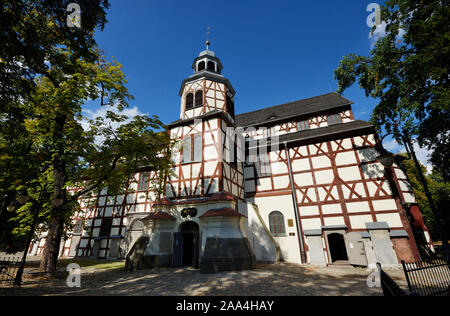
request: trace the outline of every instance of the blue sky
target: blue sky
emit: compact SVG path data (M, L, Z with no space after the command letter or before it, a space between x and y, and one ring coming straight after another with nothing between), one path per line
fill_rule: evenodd
M192 1L170 0L160 1L138 0L129 1L112 0L107 17L109 21L103 32L98 32L96 36L99 45L109 58L113 57L124 66L124 71L128 79L128 88L135 98L132 104L136 112L159 116L163 122L169 123L179 118L179 90L182 80L192 74L192 61L205 48L206 28L211 27L211 48L224 64L223 75L229 79L236 91L236 113L241 113L327 93L337 90L337 84L333 77L333 71L343 56L350 53L368 55L371 47L370 29L366 22L370 12L366 11L368 4L376 1L357 0L341 1L330 0L314 1L268 1L264 0ZM357 85L345 91L344 96L355 102L353 109L356 119L368 120L377 100L366 97L364 92ZM391 150L399 149L392 143Z

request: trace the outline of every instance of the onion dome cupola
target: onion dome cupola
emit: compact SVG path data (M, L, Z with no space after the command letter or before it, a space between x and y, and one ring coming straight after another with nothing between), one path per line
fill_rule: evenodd
M189 77L183 81L179 94L181 98L181 112L180 119L188 119L201 116L213 111L224 111L234 122L234 101L235 91L230 82L222 74L223 65L220 60L213 51L209 50L210 41L206 41L207 49L201 52L198 57L194 59L192 66L194 73Z

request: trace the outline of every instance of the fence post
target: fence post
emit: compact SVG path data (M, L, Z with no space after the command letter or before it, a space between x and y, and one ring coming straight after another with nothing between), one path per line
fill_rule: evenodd
M407 272L406 264L404 260L401 261L404 273L407 281L408 287L410 292L412 293L413 291L412 285L410 279L408 275L408 270Z

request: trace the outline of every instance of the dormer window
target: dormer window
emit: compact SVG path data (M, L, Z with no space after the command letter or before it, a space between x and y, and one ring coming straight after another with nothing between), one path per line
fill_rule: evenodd
M192 109L194 104L194 95L191 93L189 93L186 97L186 110Z
M201 61L200 63L199 61L198 67L198 71L206 70L205 69L205 61Z
M339 114L333 114L328 116L328 125L342 124L342 120Z
M215 72L215 63L211 61L208 61L207 66L207 70Z

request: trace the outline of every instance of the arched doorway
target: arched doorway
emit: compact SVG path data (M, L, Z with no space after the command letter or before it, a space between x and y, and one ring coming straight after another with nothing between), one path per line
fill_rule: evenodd
M332 263L334 263L338 261L348 261L348 257L345 242L344 237L342 234L336 233L332 233L328 235L328 245Z
M191 266L195 268L199 268L199 228L198 224L192 221L184 222L180 227L180 232L174 234L174 241L173 266Z

